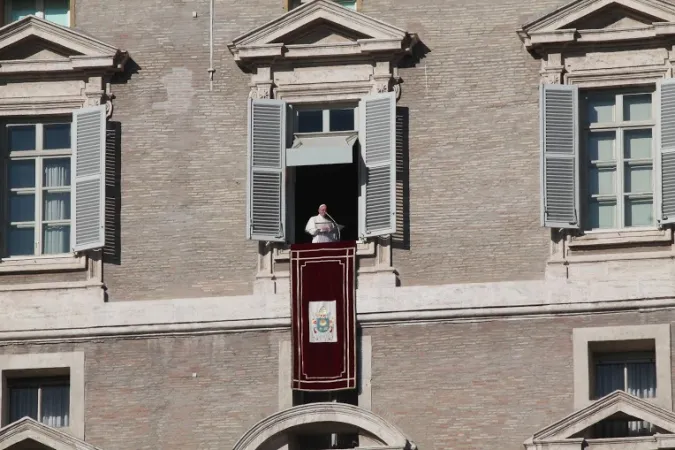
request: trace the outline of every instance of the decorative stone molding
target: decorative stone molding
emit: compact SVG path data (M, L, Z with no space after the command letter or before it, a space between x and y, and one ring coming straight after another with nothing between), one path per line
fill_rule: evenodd
M284 442L281 438L290 429L315 423L323 423L324 430L328 432L330 427L328 423L342 424L352 426L379 440L381 445L376 447L394 448L402 450L416 450L416 445L410 441L399 429L371 411L350 405L338 403L314 403L306 405L298 406L274 414L260 421L244 434L240 440L234 445L234 450L258 450L264 443L269 442L276 438L280 442Z
M587 448L587 439L575 437L593 425L613 415L622 413L630 417L648 422L667 432L641 438L613 438L611 448L618 450L641 450L664 449L670 448L675 438L675 414L669 411L621 391L616 391L559 421L541 430L525 441L524 445L527 450L559 450L567 448L574 449Z
M2 424L7 424L8 420L6 414L7 408L6 385L8 371L39 370L50 371L56 369L64 369L68 371L70 379L70 397L69 426L62 429L59 434L64 435L68 434L80 439L84 439L84 392L85 388L84 373L84 352L71 352L69 353L56 353L0 355L0 378L2 385L0 392L0 403L2 407ZM0 450L10 446L4 446L4 440L3 430L11 428L12 424L0 431Z
M574 402L575 408L582 408L592 403L590 392L591 386L590 369L589 365L592 360L589 347L591 343L612 342L647 340L653 340L656 360L657 394L655 398L647 400L651 403L655 403L667 410L673 410L672 395L671 356L671 327L669 323L659 325L647 325L589 328L574 328L573 333L574 391Z
M30 418L26 417L1 429L0 430L0 450L4 450L9 449L24 442L30 445L32 441L43 445L50 449L57 450L101 450L94 446L60 431L40 423Z

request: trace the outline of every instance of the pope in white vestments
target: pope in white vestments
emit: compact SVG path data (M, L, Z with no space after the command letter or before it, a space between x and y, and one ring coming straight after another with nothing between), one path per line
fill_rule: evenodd
M337 230L333 221L326 216L327 207L323 203L319 208L319 214L310 218L307 223L305 231L312 236L312 243L320 243L337 242Z

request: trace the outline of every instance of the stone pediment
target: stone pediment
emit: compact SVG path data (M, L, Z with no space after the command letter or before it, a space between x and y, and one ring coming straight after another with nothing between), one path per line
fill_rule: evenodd
M0 74L8 73L33 72L57 72L79 70L99 70L103 72L121 70L128 57L126 53L113 46L100 41L81 32L49 22L34 16L28 16L17 21L0 28Z
M409 51L416 41L416 36L401 29L339 5L331 0L313 0L298 7L274 20L238 37L228 46L237 61L242 62L263 59L329 57L349 57L379 53L399 54Z
M656 428L656 436L648 436L643 439L645 440L671 444L675 443L675 413L664 409L649 402L621 391L615 391L590 405L539 431L525 442L526 449L542 449L549 445L556 449L567 444L580 448L584 448L580 444L586 440L586 431L598 423L606 419L619 418L649 422ZM651 448L672 448L668 447L652 446Z
M526 24L518 30L518 34L528 49L549 45L580 43L596 44L602 42L640 40L675 34L675 5L663 0L575 0L554 11Z
M27 417L22 419L0 429L0 450L28 449L71 450L99 450L98 448L57 429L47 426Z

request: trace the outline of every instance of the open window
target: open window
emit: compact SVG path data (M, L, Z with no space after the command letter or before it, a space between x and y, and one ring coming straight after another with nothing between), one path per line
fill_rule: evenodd
M3 257L14 258L57 255L103 247L104 207L103 201L105 149L105 105L77 110L68 116L27 119L9 119L3 122L2 139L3 160L6 166L4 171L7 175L3 199L4 235Z
M342 103L308 106L289 105L283 100L249 100L249 177L247 234L250 239L281 242L305 242L304 229L306 220L315 214L319 205L325 202L337 222L345 226L341 238L347 241L385 235L395 232L395 93L367 95L357 104Z

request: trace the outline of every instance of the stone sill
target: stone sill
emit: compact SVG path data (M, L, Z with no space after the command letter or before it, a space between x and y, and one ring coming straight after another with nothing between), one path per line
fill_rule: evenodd
M0 273L13 273L63 271L81 270L86 269L86 256L75 256L69 253L68 255L48 256L26 257L9 258L0 260Z
M364 242L357 242L357 256L375 256L375 241L371 241ZM273 253L275 261L285 261L290 259L290 248L286 247L287 248L275 248Z
M602 232L590 232L584 236L568 238L567 245L570 249L586 250L595 247L636 245L643 244L660 244L667 243L672 241L672 229L669 228L665 229L625 230Z

